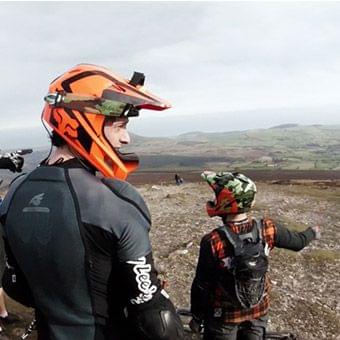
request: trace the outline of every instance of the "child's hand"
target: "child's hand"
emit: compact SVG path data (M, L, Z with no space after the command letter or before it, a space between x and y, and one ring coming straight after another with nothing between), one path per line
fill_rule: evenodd
M313 227L312 228L312 229L315 235L315 239L317 240L321 239L321 230L320 226L315 226Z

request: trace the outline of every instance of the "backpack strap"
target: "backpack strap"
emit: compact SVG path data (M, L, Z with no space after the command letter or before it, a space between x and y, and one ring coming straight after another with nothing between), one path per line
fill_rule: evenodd
M234 250L234 255L237 256L242 255L244 252L244 241L241 239L239 234L235 233L229 228L224 225L217 229L219 230L224 234L232 246Z
M253 219L253 230L255 229L254 226L254 221L255 223L257 232L257 236L259 240L259 242L262 242L263 240L263 230L262 232L263 226L263 220L261 219Z
M262 226L263 226L262 221L261 219L253 219L253 226L251 231L247 233L243 234L239 234L235 233L229 228L224 225L218 228L218 230L222 232L230 243L233 246L235 255L237 256L242 254L244 250L243 251L245 240L249 240L252 243L262 243L263 239Z
M222 232L226 237L229 242L230 242L234 249L236 249L240 247L242 247L242 240L240 243L240 240L237 234L224 225L218 228L218 230Z

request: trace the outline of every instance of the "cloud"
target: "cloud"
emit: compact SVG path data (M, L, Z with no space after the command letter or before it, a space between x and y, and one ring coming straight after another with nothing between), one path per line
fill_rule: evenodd
M210 3L200 2L43 2L15 3L3 2L0 6L0 22L2 54L0 91L5 110L0 119L0 127L38 123L43 104L42 100L52 79L76 64L86 62L101 64L126 77L136 70L146 73L146 85L154 93L171 101L174 108L161 114L168 116L194 115L203 112L213 112L288 107L316 107L340 104L340 89L338 76L340 69L340 4L335 2L214 2ZM320 114L319 121L333 121L334 117ZM282 123L289 118L282 115Z

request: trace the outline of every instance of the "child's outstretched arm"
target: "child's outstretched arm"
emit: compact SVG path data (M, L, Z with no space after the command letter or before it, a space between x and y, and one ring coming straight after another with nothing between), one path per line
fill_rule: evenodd
M276 228L275 243L275 247L289 249L295 251L300 251L305 247L312 241L316 239L320 239L321 235L320 227L318 226L310 227L305 230L301 232L290 231L289 229L280 225L277 225Z

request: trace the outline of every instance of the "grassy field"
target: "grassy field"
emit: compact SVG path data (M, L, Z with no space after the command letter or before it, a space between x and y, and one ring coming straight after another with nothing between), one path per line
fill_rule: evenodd
M141 156L141 166L143 170L156 168L163 169L171 167L179 169L204 167L208 165L216 168L235 167L253 169L281 169L308 170L312 169L321 170L331 169L340 170L340 126L301 126L289 125L270 129L239 131L220 133L205 133L197 132L189 133L172 138L141 138L136 135L129 150L134 151Z

